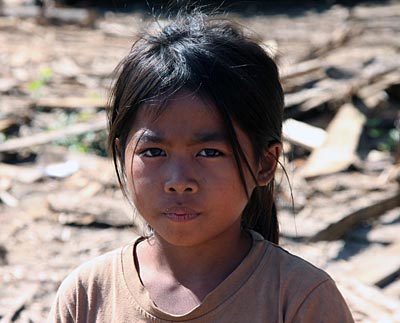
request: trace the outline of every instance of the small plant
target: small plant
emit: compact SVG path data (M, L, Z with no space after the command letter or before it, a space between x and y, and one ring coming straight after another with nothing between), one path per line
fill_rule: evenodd
M40 96L41 89L52 80L54 74L51 68L48 67L44 67L39 70L39 74L38 79L33 81L28 84L28 88L34 98L36 98Z
M373 149L377 149L381 151L386 151L393 152L396 148L396 146L400 140L400 130L393 125L384 124L383 120L376 118L370 118L367 123L367 133L370 140L370 145L371 143Z
M86 153L92 153L103 157L107 156L106 145L107 131L102 131L97 133L91 132L76 136L69 137L64 139L58 140L54 143L61 146L69 148L67 149Z
M107 131L101 131L99 132L90 132L75 136L68 137L55 141L55 144L65 147L69 149L85 153L92 153L96 154L100 156L107 156L106 146L107 136ZM46 131L52 131L63 128L69 125L89 120L93 117L93 113L83 111L78 113L77 112L63 113L60 116L57 122L46 128Z

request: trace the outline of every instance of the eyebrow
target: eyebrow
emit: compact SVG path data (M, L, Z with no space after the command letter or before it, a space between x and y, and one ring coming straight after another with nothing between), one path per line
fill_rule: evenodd
M227 142L228 138L226 134L222 132L216 131L218 132L203 132L195 134L193 138L190 141L189 145L193 145L211 142ZM150 130L146 130L140 133L137 137L138 137L138 142L145 143L164 143L167 141L162 135Z
M195 134L194 138L190 141L192 142L190 143L197 144L212 142L227 142L228 140L227 136L225 133L219 132L203 132L205 133L201 133Z
M138 139L138 142L142 142L147 143L147 142L156 143L161 143L164 141L161 135L158 134L150 130L146 130L137 135Z

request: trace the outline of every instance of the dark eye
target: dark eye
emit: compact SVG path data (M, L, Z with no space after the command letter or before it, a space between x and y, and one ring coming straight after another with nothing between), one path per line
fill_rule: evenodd
M140 156L149 157L155 157L164 156L166 155L164 151L162 149L156 148L150 148L145 150L140 153Z
M223 153L220 151L216 149L214 149L206 148L208 149L204 149L199 152L198 155L202 157L216 157L223 156Z

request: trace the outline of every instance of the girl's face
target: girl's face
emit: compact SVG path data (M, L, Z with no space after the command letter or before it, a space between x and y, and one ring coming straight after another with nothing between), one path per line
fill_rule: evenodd
M148 111L146 106L140 108L131 129L125 149L125 166L129 191L133 201L138 211L152 228L157 238L178 246L192 246L206 243L215 239L225 238L232 239L240 236L241 214L248 200L238 172L237 165L225 131L222 120L214 106L192 95L183 93L172 100L157 118ZM259 171L254 160L252 146L246 134L235 126L239 142L255 174ZM247 188L250 194L256 185L249 172L244 168Z

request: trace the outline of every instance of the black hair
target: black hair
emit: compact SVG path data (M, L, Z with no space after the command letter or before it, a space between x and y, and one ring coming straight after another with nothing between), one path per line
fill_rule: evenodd
M233 125L233 121L246 133L251 140L256 159L258 161L271 144L280 143L281 139L284 99L277 66L273 60L256 40L244 34L243 28L226 19L194 12L190 14L180 14L164 27L158 25L155 31L143 33L133 45L129 54L125 57L117 68L118 74L110 99L109 120L109 147L121 187L126 195L124 172L124 150L131 125L139 108L149 102L166 101L180 91L192 91L215 105L223 119L234 154L240 177L249 199L242 215L242 227L255 230L274 243L279 242L279 228L274 197L274 179L266 186L257 186L250 195L245 184L243 167L247 167L256 182L255 177L239 143ZM115 143L118 137L121 149L119 151Z

